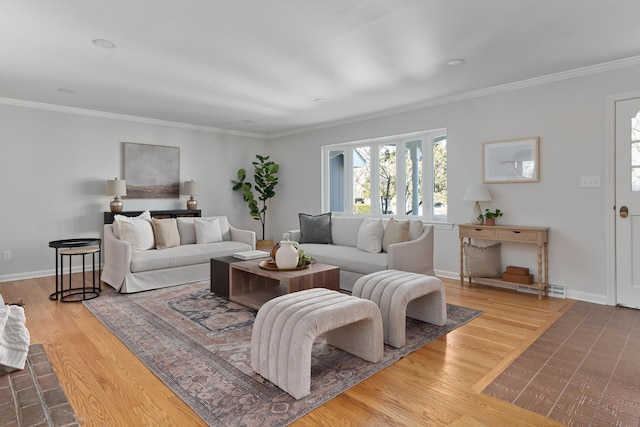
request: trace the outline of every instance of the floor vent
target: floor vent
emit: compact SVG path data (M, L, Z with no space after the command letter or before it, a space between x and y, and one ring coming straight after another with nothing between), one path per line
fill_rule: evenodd
M558 285L550 284L548 292L549 297L554 297L564 299L566 298L566 286L562 285ZM518 286L517 290L521 292L536 294L538 293L537 289L523 286Z

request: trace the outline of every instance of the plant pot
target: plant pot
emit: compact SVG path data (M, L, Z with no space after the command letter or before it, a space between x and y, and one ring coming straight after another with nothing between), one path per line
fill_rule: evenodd
M268 239L270 240L257 240L256 243L256 248L257 250L261 250L269 252L273 248L274 244L273 239Z
M485 224L488 226L495 226L495 218L486 218L485 220Z

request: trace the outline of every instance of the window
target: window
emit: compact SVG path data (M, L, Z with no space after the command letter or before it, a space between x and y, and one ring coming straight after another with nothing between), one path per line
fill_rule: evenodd
M631 118L631 128L632 132L631 137L631 176L632 180L631 185L632 191L640 191L640 112L635 115L637 116Z
M402 135L348 143L323 147L323 169L326 179L323 194L324 205L332 212L361 215L407 217L416 216L428 220L445 221L447 214L447 165L446 132L442 130L406 135Z

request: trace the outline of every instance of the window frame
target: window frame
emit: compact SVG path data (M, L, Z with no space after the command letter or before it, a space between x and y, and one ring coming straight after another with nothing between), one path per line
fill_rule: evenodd
M340 150L344 156L344 167L345 175L343 181L344 211L333 211L336 215L378 217L392 217L407 219L419 219L429 222L447 222L447 214L441 215L434 215L434 142L447 135L446 127L439 129L387 136L327 145L321 147L322 151L321 159L322 181L321 189L322 195L322 212L330 212L330 171L329 166L330 154ZM370 162L371 194L379 194L379 150L382 145L396 144L396 164L402 167L396 167L396 195L401 194L401 200L396 200L398 205L406 206L405 194L406 190L406 160L405 152L408 142L420 140L422 144L422 215L390 214L372 213L381 211L379 197L371 197L371 214L358 214L354 212L355 199L353 184L353 172L347 174L347 171L353 171L354 160L354 149L358 147L369 146L371 158Z

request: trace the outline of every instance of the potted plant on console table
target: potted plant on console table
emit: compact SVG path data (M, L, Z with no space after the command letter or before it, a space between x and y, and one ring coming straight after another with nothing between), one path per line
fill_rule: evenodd
M486 225L490 226L494 226L496 218L501 217L503 214L500 209L496 209L495 211L492 211L488 209L485 209L485 212L483 216L485 220Z
M251 218L261 221L262 231L262 239L257 242L256 249L270 250L273 246L273 239L265 240L265 228L267 205L267 200L275 196L275 187L278 182L277 174L279 170L279 165L269 160L269 156L256 155L258 161L252 162L254 169L254 183L253 187L259 195L257 200L255 199L251 183L246 181L246 170L242 168L237 171L237 180L231 180L233 187L233 191L240 191L243 196L243 200L247 203ZM262 206L259 206L259 202L262 202Z

